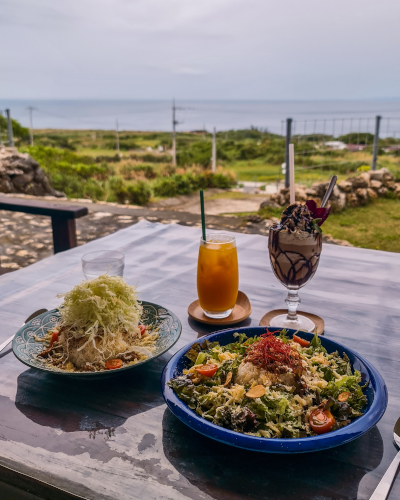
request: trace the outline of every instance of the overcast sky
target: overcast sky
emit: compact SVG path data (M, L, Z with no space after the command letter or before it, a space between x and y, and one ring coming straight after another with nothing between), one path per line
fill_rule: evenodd
M0 98L55 99L59 98L162 99L174 97L182 99L362 99L400 97L400 0L92 0L0 0Z

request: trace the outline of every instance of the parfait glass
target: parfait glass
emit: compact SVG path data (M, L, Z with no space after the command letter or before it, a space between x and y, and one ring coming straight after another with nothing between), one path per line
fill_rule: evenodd
M270 326L307 331L312 332L315 328L314 322L307 317L297 314L297 309L300 302L298 291L301 287L305 286L314 275L317 269L319 263L322 246L322 238L321 234L304 232L296 233L291 233L287 231L280 231L276 228L272 227L269 232L269 251L271 266L276 277L288 290L286 301L289 313L276 316L270 321Z

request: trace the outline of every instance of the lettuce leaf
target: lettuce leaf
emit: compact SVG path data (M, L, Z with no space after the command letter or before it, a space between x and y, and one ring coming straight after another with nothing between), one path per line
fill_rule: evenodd
M255 414L247 407L233 407L223 406L225 407L218 407L213 423L239 432L248 432L253 431L258 427L258 422Z
M186 376L181 376L170 380L166 384L173 389L179 398L187 404L192 410L196 409L197 405L197 396L196 386L192 383L191 379Z
M359 384L361 381L361 374L355 369L354 375L342 377L342 379L329 382L327 387L321 391L321 397L327 397L332 396L336 401L340 393L349 391L350 395L347 404L357 412L360 412L367 400L366 396L363 393Z

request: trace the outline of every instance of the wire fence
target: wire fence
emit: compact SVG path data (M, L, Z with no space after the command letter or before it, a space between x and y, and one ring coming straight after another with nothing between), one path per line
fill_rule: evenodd
M322 140L327 137L338 138L352 134L357 134L356 143L359 144L364 140L368 141L368 134L374 135L375 131L375 123L376 117L359 117L347 118L322 119L306 120L292 120L292 136L297 136L297 141L313 138L317 140ZM380 123L380 138L389 138L400 139L400 117L392 117L388 118L382 117ZM285 137L285 128L286 120L281 120L281 135Z
M328 179L335 174L341 179L365 170L374 169L383 165L394 173L396 177L400 179L400 117L368 117L340 118L330 119L296 120L291 121L291 131L287 132L288 120L281 122L281 135L285 136L286 129L286 143L291 142L295 144L295 167L296 183L308 186L314 182ZM279 180L288 180L286 175L286 164L283 164Z

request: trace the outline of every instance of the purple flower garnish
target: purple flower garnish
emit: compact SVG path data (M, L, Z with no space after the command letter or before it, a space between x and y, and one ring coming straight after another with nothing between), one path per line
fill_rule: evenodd
M318 226L321 226L323 223L328 217L330 213L332 207L330 206L327 208L317 208L316 202L313 200L309 200L305 202L307 207L311 213L314 219L320 219L322 220L318 221Z

